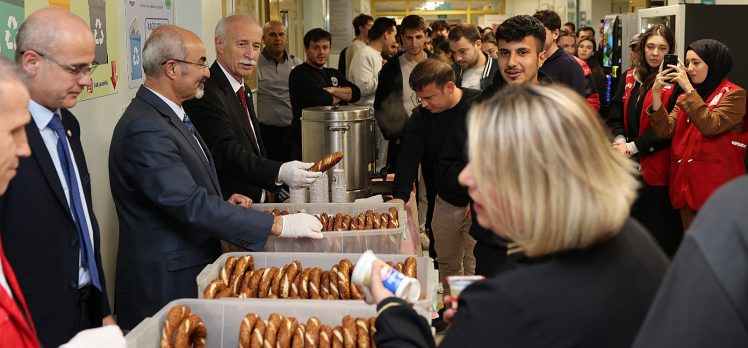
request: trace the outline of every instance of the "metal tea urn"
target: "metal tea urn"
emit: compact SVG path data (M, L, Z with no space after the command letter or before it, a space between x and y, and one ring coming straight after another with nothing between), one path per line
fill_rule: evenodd
M302 130L302 159L306 162L314 162L320 159L326 154L337 151L343 152L344 158L336 167L344 170L348 202L368 196L370 191L370 180L375 168L375 135L374 131L375 123L369 107L353 106L320 106L305 108L302 112L301 126ZM332 175L332 168L327 175Z

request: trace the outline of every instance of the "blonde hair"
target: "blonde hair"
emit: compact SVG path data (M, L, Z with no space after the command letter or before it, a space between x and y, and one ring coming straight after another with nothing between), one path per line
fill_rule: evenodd
M561 85L541 86L524 84L507 86L490 99L472 108L469 114L469 155L478 190L485 200L486 217L493 224L495 232L500 232L519 245L528 256L535 257L573 249L582 249L612 237L619 231L627 218L638 187L637 172L633 162L614 152L608 140L607 132L600 119L578 94Z

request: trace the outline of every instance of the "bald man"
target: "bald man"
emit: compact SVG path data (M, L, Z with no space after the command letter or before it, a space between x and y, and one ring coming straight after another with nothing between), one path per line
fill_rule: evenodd
M267 155L250 91L244 85L245 79L254 71L259 54L262 34L260 26L251 15L232 15L221 20L216 26L215 37L216 61L210 68L210 77L205 83L205 97L185 102L185 108L215 158L215 165L225 198L234 193L239 193L248 196L255 202L264 203L271 192L279 192L281 183L294 188L307 187L322 174L306 171L314 164L288 160L283 161L269 160ZM260 75L260 88L267 87L267 83L263 82L264 75ZM291 121L290 103L289 99L287 119ZM259 97L265 106L266 98ZM273 93L281 93L281 88ZM265 111L260 109L260 115Z
M14 269L43 346L55 347L69 340L79 331L112 322L99 249L99 227L92 207L90 178L80 139L81 130L78 121L68 109L76 105L78 96L84 88L92 83L90 75L93 68L95 43L91 30L85 22L69 12L53 8L46 8L31 14L20 27L17 36L16 61L27 76L30 100L28 107L32 120L25 128L31 153L30 157L21 159L17 174L3 197L0 212L0 230L7 257Z
M284 238L306 237L322 238L320 222L313 215L298 213L277 217L251 209L245 209L250 201L246 196L234 194L224 201L214 165L216 159L201 135L193 126L190 115L182 106L185 101L206 96L205 82L212 73L207 66L205 47L194 33L172 25L165 25L155 30L146 41L143 52L143 68L147 78L115 127L110 149L109 164L110 183L119 219L120 232L115 293L117 298L115 311L121 328L130 329L146 317L151 316L173 299L197 297L195 279L202 269L221 255L221 240L251 251L262 251L269 234Z
M258 106L258 118L268 158L283 162L292 160L292 152L293 132L291 126L293 118L291 106L288 81L291 70L296 66L302 64L302 60L286 51L286 46L288 38L285 26L280 21L270 21L263 26L263 38L264 47L258 59L257 73L258 81L258 90L257 94Z

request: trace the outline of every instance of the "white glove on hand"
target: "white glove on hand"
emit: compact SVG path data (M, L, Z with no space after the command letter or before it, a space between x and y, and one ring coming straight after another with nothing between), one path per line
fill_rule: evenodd
M307 187L317 180L318 177L323 174L320 172L312 172L307 170L315 164L313 163L307 163L299 161L291 161L282 164L279 170L278 181L289 186L291 189L297 189Z
M312 215L305 213L294 213L296 214L282 215L283 225L281 233L278 237L283 238L299 238L301 237L306 238L319 239L323 238L323 234L321 233L322 225L318 219Z

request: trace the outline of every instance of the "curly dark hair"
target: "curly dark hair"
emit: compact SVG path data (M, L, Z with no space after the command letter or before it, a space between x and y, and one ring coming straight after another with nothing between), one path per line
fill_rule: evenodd
M538 46L538 51L544 50L546 34L544 25L538 19L528 15L518 15L510 18L501 23L496 32L496 37L497 41L503 40L507 42L515 42L524 40L525 37L532 36L536 39Z

